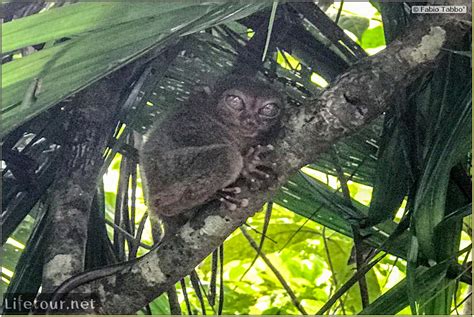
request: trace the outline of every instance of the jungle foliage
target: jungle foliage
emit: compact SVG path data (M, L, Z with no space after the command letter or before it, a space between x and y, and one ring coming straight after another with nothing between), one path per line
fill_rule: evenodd
M228 1L92 2L75 3L43 2L15 5L13 1L3 5L5 17L2 34L2 250L3 254L1 291L11 293L37 293L40 286L50 190L58 163L62 158L61 143L74 133L57 135L63 107L74 107L67 101L70 96L152 50L158 57L150 60L139 82L129 93L134 97L120 109L114 134L104 155L101 177L93 204L86 260L88 269L113 262L115 249L130 250L123 230L142 243L137 255L145 254L152 241L139 174L139 166L132 150L134 133L142 134L165 109L179 106L196 86L211 83L238 64L246 63L258 69L260 76L282 84L293 108L318 95L325 86L362 58L380 51L395 38L409 31L409 5L404 3L336 3L322 10L311 2ZM448 314L460 312L471 293L467 286L471 281L471 73L470 44L467 40L455 51L446 51L436 70L421 78L405 92L387 113L359 132L335 144L328 153L323 153L280 188L272 203L247 221L244 231L235 231L224 244L224 261L219 284L225 292L224 301L200 300L188 276L177 287L183 313L216 313L222 304L223 314L398 314ZM358 228L367 256L364 262L366 286L357 283L353 249L353 227ZM197 268L199 289L207 295L211 287L211 256ZM167 298L163 295L144 308L143 313L166 314L170 313ZM128 226L115 222L122 205L128 210ZM260 257L254 261L256 250L249 241L258 243L265 236ZM369 304L362 307L361 293L368 294ZM271 212L270 225L265 229L265 217Z

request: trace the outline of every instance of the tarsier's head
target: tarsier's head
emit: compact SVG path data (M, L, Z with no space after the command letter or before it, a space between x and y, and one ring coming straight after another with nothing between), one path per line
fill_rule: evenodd
M217 117L235 134L241 137L253 139L257 139L266 138L278 130L284 109L284 100L282 95L268 85L264 83L248 77L230 77L217 83L213 94Z

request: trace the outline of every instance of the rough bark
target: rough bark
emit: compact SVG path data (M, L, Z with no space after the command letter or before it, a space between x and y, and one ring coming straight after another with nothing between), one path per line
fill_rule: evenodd
M278 177L277 186L283 185L290 175L306 164L315 160L317 156L342 137L354 133L387 110L399 93L412 83L422 74L432 69L442 53L441 47L449 47L451 43L459 42L470 29L470 25L459 20L469 18L463 15L447 15L431 16L425 15L410 28L410 32L392 43L382 52L355 65L340 77L316 99L291 112L285 122L283 133L276 144L273 159L277 164ZM101 304L88 313L132 314L164 292L172 285L191 272L202 260L219 246L225 239L274 194L275 188L263 191L242 193L251 199L247 209L230 212L218 204L208 205L195 217L177 231L176 235L167 238L155 249L117 274L103 278L81 286L74 290L83 293L94 292L98 297Z

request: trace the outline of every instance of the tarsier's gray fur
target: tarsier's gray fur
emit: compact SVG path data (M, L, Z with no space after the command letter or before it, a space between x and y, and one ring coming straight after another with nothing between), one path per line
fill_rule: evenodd
M239 189L227 189L241 176L253 180L267 176L258 168L271 166L262 160L261 154L270 149L267 145L279 130L284 104L282 96L268 85L250 78L231 76L217 83L210 94L203 93L192 95L187 103L175 111L170 113L152 127L147 135L140 152L140 162L146 184L148 206L151 217L158 216L166 224L184 221L185 215L193 208L220 196L221 200L233 207L235 203L246 203L244 198L237 198Z

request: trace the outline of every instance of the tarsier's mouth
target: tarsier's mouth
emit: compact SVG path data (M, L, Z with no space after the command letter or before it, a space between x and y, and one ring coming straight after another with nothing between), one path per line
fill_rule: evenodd
M248 137L253 137L257 136L258 132L257 129L251 128L241 128L240 131L243 136Z

